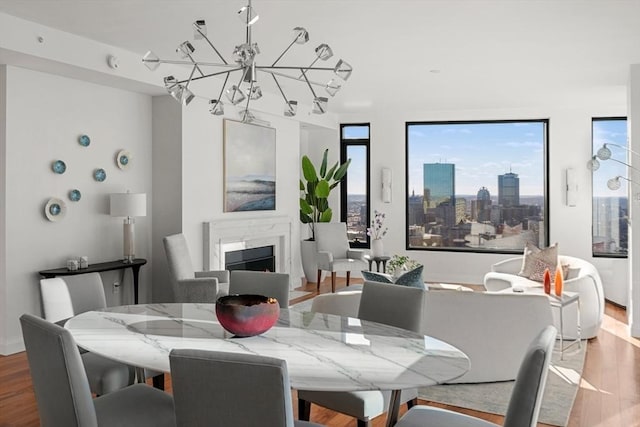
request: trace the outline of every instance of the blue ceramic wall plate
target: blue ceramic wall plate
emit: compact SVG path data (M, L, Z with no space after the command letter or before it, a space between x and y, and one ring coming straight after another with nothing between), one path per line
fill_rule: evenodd
M123 170L129 167L131 163L132 159L132 156L130 152L126 150L122 150L117 153L116 158L116 163L119 168Z
M106 177L106 173L104 169L100 168L94 170L93 175L95 181L101 182L105 181Z
M46 203L44 211L45 215L48 220L53 222L61 220L66 214L66 205L64 201L60 199L56 198L50 198Z
M70 200L74 202L76 202L80 200L81 198L81 192L77 189L74 189L70 190L68 195Z
M81 135L79 138L79 144L85 147L89 146L91 141L89 136L87 135Z
M52 170L57 174L63 174L66 170L66 165L64 161L60 160L57 160L52 163Z

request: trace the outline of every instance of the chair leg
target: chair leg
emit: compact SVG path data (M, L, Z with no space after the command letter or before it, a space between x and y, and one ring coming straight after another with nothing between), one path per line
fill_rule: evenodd
M164 374L160 374L153 377L152 378L153 387L158 389L161 390L165 390L165 376Z
M299 420L305 421L309 421L310 420L310 416L311 402L302 399L298 399L298 416Z
M331 279L332 293L335 293L335 287L336 273L335 271L331 273Z
M347 271L346 274L346 286L348 287L350 283L349 284L350 278L350 271Z
M369 421L365 421L358 419L357 420L357 427L370 427L370 423Z
M321 275L322 271L323 270L319 269L317 271L317 291L319 294L320 289Z
M407 408L410 409L418 404L417 397L406 402L407 404Z

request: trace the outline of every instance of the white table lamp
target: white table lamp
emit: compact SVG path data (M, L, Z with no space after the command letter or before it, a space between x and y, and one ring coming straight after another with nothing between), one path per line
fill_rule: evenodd
M110 216L124 217L123 240L124 257L123 262L130 263L135 259L135 234L134 227L135 221L134 217L146 216L146 193L120 193L110 194Z

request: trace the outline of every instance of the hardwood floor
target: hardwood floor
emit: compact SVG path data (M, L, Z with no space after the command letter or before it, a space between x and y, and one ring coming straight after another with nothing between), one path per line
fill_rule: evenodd
M571 415L569 423L570 427L584 426L595 427L623 427L640 426L640 340L629 337L627 331L626 310L607 302L605 309L605 319L598 337L589 341L582 381ZM9 356L0 356L0 427L32 427L40 425L25 352ZM354 419L313 405L312 409L311 420L332 427L351 427L356 425ZM433 404L466 413L500 424L504 417L435 404ZM298 289L311 293L295 299L291 303L301 302L316 295L316 284L308 284ZM373 427L383 427L385 422L385 417L381 415L372 422ZM330 292L330 280L326 280L321 284L320 293ZM170 376L166 376L166 389L171 390ZM344 287L344 278L337 283L337 288ZM401 413L407 409L404 404Z

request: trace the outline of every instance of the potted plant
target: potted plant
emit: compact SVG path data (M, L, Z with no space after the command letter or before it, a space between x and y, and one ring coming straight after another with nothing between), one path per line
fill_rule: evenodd
M308 156L304 155L301 160L303 177L299 182L301 192L300 203L300 219L303 224L308 224L311 232L311 237L301 243L301 255L304 272L308 282L316 282L317 265L315 261L316 254L315 239L315 224L319 222L330 222L332 218L332 210L329 205L328 199L331 192L340 182L344 177L350 164L351 158L341 165L337 161L332 167L328 169L328 149L325 149L319 170L314 166Z

